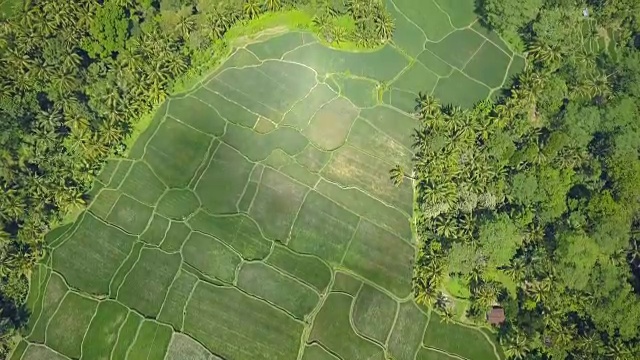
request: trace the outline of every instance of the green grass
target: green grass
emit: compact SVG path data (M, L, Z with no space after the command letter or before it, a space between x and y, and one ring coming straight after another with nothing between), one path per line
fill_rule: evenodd
M445 284L445 288L448 293L454 297L461 299L468 299L471 295L469 290L469 286L467 281L458 277L449 277Z

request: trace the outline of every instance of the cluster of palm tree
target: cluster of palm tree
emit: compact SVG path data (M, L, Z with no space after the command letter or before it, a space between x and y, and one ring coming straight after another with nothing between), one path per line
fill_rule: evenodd
M324 1L318 10L313 20L314 24L324 35L325 40L331 43L339 44L348 41L352 42L361 47L368 47L380 45L388 41L392 38L395 27L395 22L381 1L377 0L346 0L343 5L336 2ZM339 17L345 17L350 19L354 24L353 28L346 28L339 23Z
M442 104L431 96L419 94L415 114L419 124L413 135L414 163L411 171L398 166L390 170L390 180L397 185L411 178L416 195L415 218L420 248L414 271L413 288L417 300L445 314L451 310L450 302L442 300L449 277L461 278L469 287L471 305L467 314L469 320L484 322L486 311L497 302L505 307L508 321L500 328L500 339L508 358L571 358L634 359L640 357L640 332L636 329L640 316L640 304L636 294L640 288L639 253L637 235L640 192L625 187L640 180L638 156L640 141L628 141L633 136L640 136L637 127L625 125L640 115L636 89L639 84L638 49L630 47L621 52L623 60L609 56L605 50L597 53L586 51L576 27L555 29L564 35L536 33L537 29L549 29L549 21L537 27L534 23L526 37L530 44L525 70L514 78L512 86L497 103L481 101L469 110ZM579 275L589 278L580 284L573 270L585 256L562 249L567 234L585 239L598 239L598 261ZM516 231L510 235L493 234L493 240L481 235L482 226L505 218ZM603 211L627 220L614 224L595 214ZM620 241L616 251L606 248L603 242ZM599 196L607 197L608 211L600 207ZM610 320L623 307L627 316ZM616 240L614 228L629 239ZM463 261L461 254L468 256L472 263ZM626 163L624 170L612 165ZM608 233L597 232L602 228L609 228ZM587 139L578 141L578 133ZM515 179L529 179L520 184Z
M25 297L30 269L44 251L42 237L68 213L84 207L88 199L87 193L107 157L124 154L126 144L139 118L157 108L181 79L199 76L217 58L227 53L224 36L234 24L246 22L264 13L297 7L308 10L308 0L234 0L215 2L185 0L153 2L141 0L80 0L74 1L35 0L20 2L12 18L0 20L0 96L0 306L1 318L13 318ZM357 2L366 5L367 27L389 18L381 3ZM0 320L0 359L7 348L6 335L22 324ZM383 32L385 40L392 30L388 23Z

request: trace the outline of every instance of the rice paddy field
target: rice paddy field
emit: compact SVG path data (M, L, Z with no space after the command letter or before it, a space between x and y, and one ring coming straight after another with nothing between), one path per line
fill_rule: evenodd
M175 95L163 104L147 131L135 143L128 158L110 160L92 189L95 199L75 223L53 230L47 237L48 255L33 273L28 301L32 315L25 336L11 359L239 359L359 360L499 359L501 354L484 330L440 322L437 315L413 303L410 280L416 247L410 224L412 213L412 187L408 181L396 189L388 179L388 170L396 164L411 167L411 132L417 121L411 114L418 91L432 93L446 102L464 106L496 95L510 76L523 68L524 58L512 53L501 39L478 25L471 0L388 0L388 5L397 22L393 42L376 51L354 53L324 47L311 33L285 32L261 36L236 50L222 66L188 92Z

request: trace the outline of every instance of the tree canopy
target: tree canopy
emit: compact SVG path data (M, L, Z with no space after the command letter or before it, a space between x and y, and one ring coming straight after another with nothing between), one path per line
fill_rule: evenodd
M431 96L420 96L416 110L422 123L415 133L414 183L418 208L416 219L421 248L415 271L414 288L418 299L431 305L452 279L464 279L472 296L468 317L482 323L489 307L498 302L506 308L507 320L499 332L508 357L534 359L640 359L640 145L639 50L637 46L638 4L625 1L484 1L482 5L486 22L502 33L516 32L520 43L528 45L527 68L513 80L513 85L497 102L482 101L469 110L441 104ZM589 18L582 15L585 8L591 9Z

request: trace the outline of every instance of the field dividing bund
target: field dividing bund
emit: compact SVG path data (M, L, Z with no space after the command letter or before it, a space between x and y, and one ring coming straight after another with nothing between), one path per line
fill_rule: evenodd
M525 63L499 37L477 25L472 1L434 0L386 0L398 26L392 42L373 52L346 52L327 47L307 32L285 32L239 47L220 68L189 91L167 99L125 159L110 159L96 181L91 204L75 223L52 231L47 237L48 255L33 271L27 305L33 313L23 340L11 359L275 359L279 360L438 359L499 359L494 343L479 329L441 323L436 315L413 302L411 282L416 246L410 224L412 213L412 186L408 181L396 188L388 179L388 171L396 164L411 167L411 133L418 122L412 114L418 92L434 94L461 107L494 96Z

